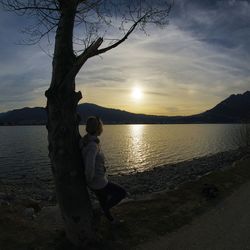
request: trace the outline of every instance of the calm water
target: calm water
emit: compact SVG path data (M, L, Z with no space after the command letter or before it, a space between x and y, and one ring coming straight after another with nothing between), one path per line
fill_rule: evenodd
M238 139L241 125L218 125L210 124L196 125L105 125L103 134L100 138L102 147L105 154L109 174L129 173L137 171L142 171L164 164L182 161L205 155L236 148L239 146ZM18 180L28 182L37 176L42 179L50 181L51 177L47 148L47 131L45 127L41 126L18 126L16 127L0 127L0 179L7 179L11 181ZM84 134L84 126L80 126L81 133Z

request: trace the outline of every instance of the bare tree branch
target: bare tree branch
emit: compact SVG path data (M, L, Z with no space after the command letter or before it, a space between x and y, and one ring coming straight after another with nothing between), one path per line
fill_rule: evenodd
M131 16L132 20L134 23L125 34L121 39L111 39L117 41L111 45L101 49L99 49L104 40L104 39L100 37L89 46L77 57L76 62L74 66L74 68L70 74L76 75L79 71L84 63L86 62L88 58L98 55L99 55L108 51L115 48L125 41L129 36L135 29L137 26L143 22L146 22L155 15L159 14L159 12L155 11L150 11L141 16L136 22L134 19L132 15ZM168 15L171 9L171 5L170 5L167 10L166 14L164 15Z
M14 8L12 9L16 11L27 10L40 10L55 11L59 11L59 9L55 8L50 8L38 6L21 7L17 7L13 5L9 5L8 7Z
M138 24L145 18L147 14L144 15L144 16L139 19L139 20L134 23L128 31L123 37L123 38L119 40L113 44L105 48L104 48L97 50L96 51L94 55L98 55L106 52L116 47L125 41L129 36L135 29Z
M53 11L59 11L58 4L57 6L56 1L53 0L49 1L39 1L39 3L38 4L36 0L21 1L17 0L2 0L0 3L6 10L19 12L22 13L26 13L26 11L40 10Z
M75 32L73 41L79 44L79 40L83 44L85 49L87 48L100 37L102 37L104 42L112 40L105 38L107 36L116 42L104 48L98 50L98 54L101 54L116 47L126 40L129 35L134 31L136 27L140 30L146 33L146 24L154 24L160 26L166 25L168 20L167 17L171 7L167 0L95 0L45 0L41 1L33 0L0 0L2 7L10 11L13 11L20 15L27 15L37 20L33 25L26 28L23 32L28 34L27 39L24 43L31 44L39 43L46 35L49 39L50 32L54 30L58 24L61 13L62 6L73 4L77 5L75 20ZM83 49L75 48L75 52L83 51L81 50ZM122 32L124 35L121 39L117 39L121 34ZM125 28L130 25L129 29Z
M96 54L96 52L103 42L103 38L98 38L97 40L92 43L89 47L84 50L81 55L77 57L76 61L72 69L68 74L67 78L72 78L74 78L80 70L83 65L88 59ZM65 82L67 82L67 79L66 80Z

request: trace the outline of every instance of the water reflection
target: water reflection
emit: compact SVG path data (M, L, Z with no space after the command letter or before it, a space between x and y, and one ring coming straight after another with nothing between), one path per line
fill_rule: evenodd
M146 125L137 124L135 125L129 125L129 134L130 132L129 139L129 148L127 156L127 162L130 163L130 170L137 171L139 170L142 171L145 164L147 152L147 144L146 144L144 136L145 132L145 127Z
M182 161L239 147L246 136L242 132L242 125L222 124L180 124L178 125L105 125L103 133L101 137L101 144L107 160L108 173L113 175L125 173L127 174L136 171L143 171L164 164ZM43 179L51 179L51 172L49 164L47 144L47 132L45 126L30 126L28 127L0 127L0 179L10 179L23 181L23 177L25 174L25 182L30 177L38 176ZM82 136L85 132L85 127L81 126L80 128Z

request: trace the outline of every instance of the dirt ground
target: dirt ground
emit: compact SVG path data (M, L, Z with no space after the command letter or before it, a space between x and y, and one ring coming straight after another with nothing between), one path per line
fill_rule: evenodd
M183 184L176 189L166 192L157 193L146 196L142 199L124 203L114 209L115 216L125 221L117 226L110 225L102 216L99 227L99 240L90 249L130 249L151 244L160 238L178 231L183 226L189 224L204 213L210 212L211 209L219 205L236 190L246 183L250 180L250 157L246 156L242 159L234 163L225 170L219 170L202 177L195 181ZM36 214L36 218L28 218L23 216L21 204L10 205L2 204L0 207L0 249L3 250L65 250L76 249L66 240L60 217L59 211L57 207L45 207Z

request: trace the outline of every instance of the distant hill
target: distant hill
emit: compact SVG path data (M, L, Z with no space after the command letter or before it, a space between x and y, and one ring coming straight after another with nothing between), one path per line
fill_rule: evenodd
M15 125L24 125L29 124L27 125L34 124L45 124L46 122L47 116L44 108L40 107L31 108L27 107L21 109L17 109L3 113L0 113L0 124Z
M160 123L164 122L167 117L165 116L159 116L140 114L131 113L126 111L121 110L102 107L97 105L88 103L83 103L85 104L80 104L78 107L78 112L81 116L83 118L83 122L86 122L86 118L89 116L93 115L98 116L102 119L104 123L121 123L125 124L130 123Z
M206 111L202 115L208 117L206 118L215 121L226 120L224 121L230 122L241 121L245 119L249 120L250 118L250 91L248 91L243 94L232 95L228 98L223 101L210 110Z
M78 107L78 112L83 118L83 124L88 116L94 115L98 116L107 124L131 124L146 123L150 124L167 123L238 123L244 121L250 121L250 91L248 91L243 94L232 95L218 104L214 108L199 114L188 116L158 116L132 113L121 110L102 107L97 105L88 103L80 104ZM0 125L27 125L46 124L46 112L44 108L40 107L31 108L25 107L25 108L9 111L4 113L0 113Z
M234 94L230 96L221 102L211 109L199 114L195 115L187 116L176 119L178 120L178 124L180 120L181 122L182 123L232 123L249 122L250 120L250 91L246 91L245 93L236 95Z

